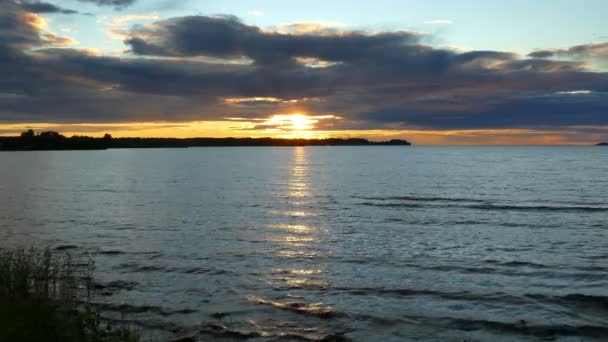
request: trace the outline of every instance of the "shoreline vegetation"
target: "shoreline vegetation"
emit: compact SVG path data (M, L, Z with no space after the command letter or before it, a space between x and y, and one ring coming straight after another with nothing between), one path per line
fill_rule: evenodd
M11 341L32 342L36 341L59 342L67 341L74 342L136 342L141 340L135 331L125 326L111 324L103 320L95 308L92 298L95 287L93 280L94 263L91 259L86 262L77 262L67 254L53 252L49 249L0 249L0 341Z
M601 142L597 144L595 145L597 146L608 146L608 142Z
M408 146L412 144L405 140L396 139L377 142L359 138L296 139L270 138L113 138L109 133L100 138L85 136L77 136L67 137L56 132L50 131L37 133L32 130L28 130L19 136L7 137L0 137L0 150L7 151L50 150L101 150L113 148L177 148L200 147L273 146L368 146L372 145L395 146Z

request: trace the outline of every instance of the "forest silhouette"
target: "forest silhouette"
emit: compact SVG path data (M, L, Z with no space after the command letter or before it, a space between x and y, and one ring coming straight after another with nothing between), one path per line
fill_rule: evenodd
M0 150L98 150L112 148L173 148L206 147L255 146L353 146L384 145L407 146L412 144L408 141L399 139L378 142L360 138L349 138L345 139L337 138L315 139L288 139L267 137L263 138L180 138L143 138L139 137L127 138L113 138L109 133L101 137L77 136L67 137L57 132L49 131L36 133L32 130L24 131L20 136L6 137L0 137Z

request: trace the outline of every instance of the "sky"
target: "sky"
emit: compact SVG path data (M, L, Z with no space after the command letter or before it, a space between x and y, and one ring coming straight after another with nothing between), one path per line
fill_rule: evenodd
M150 0L0 0L0 135L15 135L26 129L58 131L66 135L184 137L284 137L295 138L362 137L374 140L401 138L423 145L566 144L588 144L608 140L608 25L604 20L608 2L600 0L475 1L431 0L320 1Z

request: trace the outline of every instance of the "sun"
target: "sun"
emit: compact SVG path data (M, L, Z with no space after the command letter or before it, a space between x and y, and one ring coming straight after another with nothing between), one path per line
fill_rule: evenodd
M294 138L307 139L324 137L326 134L323 130L319 130L317 126L321 121L338 120L342 118L333 114L317 115L310 115L300 112L294 112L296 113L282 114L275 114L263 119L259 119L261 123L257 124L257 127L262 128L267 132L272 134L273 136L283 138Z
M294 114L290 116L289 120L291 121L291 125L294 130L308 130L314 128L313 124L319 121L317 120L311 119L306 116L302 114Z
M274 128L279 129L283 131L305 131L314 129L314 125L319 120L300 113L295 113L293 114L279 114L271 116L265 123L265 125Z

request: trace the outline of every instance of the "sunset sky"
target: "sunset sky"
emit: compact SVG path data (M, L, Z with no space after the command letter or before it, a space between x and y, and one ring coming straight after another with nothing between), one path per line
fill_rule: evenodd
M172 137L361 137L377 140L404 138L416 144L587 144L608 140L608 0L541 0L485 1L423 0L329 1L229 0L0 0L0 135L15 135L26 129L53 130L67 134Z

